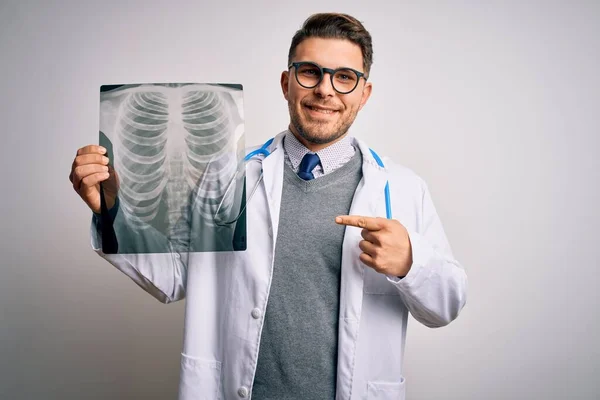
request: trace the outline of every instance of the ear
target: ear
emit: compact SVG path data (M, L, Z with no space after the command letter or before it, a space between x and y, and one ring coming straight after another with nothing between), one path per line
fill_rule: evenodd
M288 100L289 84L289 72L287 71L283 71L281 75L281 77L280 82L283 94L285 99Z
M359 107L360 111L367 102L371 94L372 90L372 84L371 82L367 82L364 87L361 95L361 99Z

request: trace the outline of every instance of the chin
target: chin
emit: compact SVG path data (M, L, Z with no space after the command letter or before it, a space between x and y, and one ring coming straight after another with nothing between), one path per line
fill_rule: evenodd
M311 143L318 144L326 144L334 141L346 133L334 128L324 127L309 127L304 125L296 128L300 136L301 136L306 140Z
M291 124L297 134L309 143L321 145L331 143L338 139L346 133L348 126L341 122L341 115L334 119L328 121L316 120L309 115L305 114L303 109L297 110L290 108Z

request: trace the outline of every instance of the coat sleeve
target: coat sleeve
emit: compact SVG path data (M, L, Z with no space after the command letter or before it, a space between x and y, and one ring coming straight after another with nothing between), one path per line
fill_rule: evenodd
M107 220L93 215L91 227L91 246L96 253L130 278L144 290L163 303L169 303L184 299L186 295L186 285L191 254L194 261L199 259L192 256L196 252L216 252L246 250L246 237L245 215L235 223L216 225L206 218L206 213L212 214L216 212L217 203L192 202L190 209L183 212L171 228L169 238L166 233L148 224L133 223L131 218L127 218L117 200L116 207L117 211L108 219L111 230L102 229L102 225ZM236 184L231 201L223 218L228 219L240 212L245 194L245 180L242 176ZM225 177L219 190L224 194L230 179ZM107 234L105 247L102 242L103 233ZM208 204L211 208L205 209Z
M114 228L119 244L119 250L113 254L108 254L103 251L101 221L95 214L92 218L91 227L91 246L93 251L131 279L140 287L162 303L170 303L183 299L185 295L187 269L188 251L182 251L180 247L171 242L161 233L151 227L144 229L143 234L130 229L130 225L125 221L120 208L114 218Z
M190 193L189 203L185 201L184 210L168 229L168 238L166 232L155 229L152 225L133 221L124 215L124 205L120 205L118 197L108 225L110 230L102 229L102 225L107 219L93 215L91 227L91 247L96 253L134 281L141 288L163 303L171 303L185 298L189 263L198 259L193 256L194 252L215 252L244 250L246 245L245 218L240 218L239 222L222 226L214 225L205 215L215 215L219 204L211 200L193 196L208 190L204 183L205 178L229 169L218 163L208 163L199 179L198 188ZM245 198L245 174L239 174L232 190L228 192L230 175L224 173L217 182L212 177L210 191L219 193L224 196L229 193L230 200L222 210L226 215L222 218L229 219L230 215L237 215ZM234 153L229 158L230 165L236 166L237 160ZM102 241L102 233L106 233L104 247Z
M412 249L413 263L407 275L402 279L387 277L396 287L405 304L414 318L426 326L433 328L444 326L455 320L466 303L467 291L467 277L463 266L454 258L452 251L428 189L426 183L419 179L421 189L420 210L418 217L417 229L408 231Z

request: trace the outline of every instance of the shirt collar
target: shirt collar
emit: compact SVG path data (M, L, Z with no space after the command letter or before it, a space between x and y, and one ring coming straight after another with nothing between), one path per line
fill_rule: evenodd
M353 138L347 134L344 138L329 146L316 152L320 159L322 168L325 174L331 172L344 164L353 156L356 150L353 144ZM290 162L294 171L297 171L301 162L303 157L308 153L313 153L300 142L289 129L284 136L283 145Z

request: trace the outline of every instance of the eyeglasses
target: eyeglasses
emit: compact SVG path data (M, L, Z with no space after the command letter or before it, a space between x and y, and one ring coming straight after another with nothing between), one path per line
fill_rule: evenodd
M294 62L288 66L288 68L295 67L295 76L298 84L305 88L310 89L314 88L320 84L324 76L324 73L329 73L332 86L337 93L344 94L350 93L357 88L361 76L367 81L365 74L351 68L343 67L335 69L325 68L313 62Z

